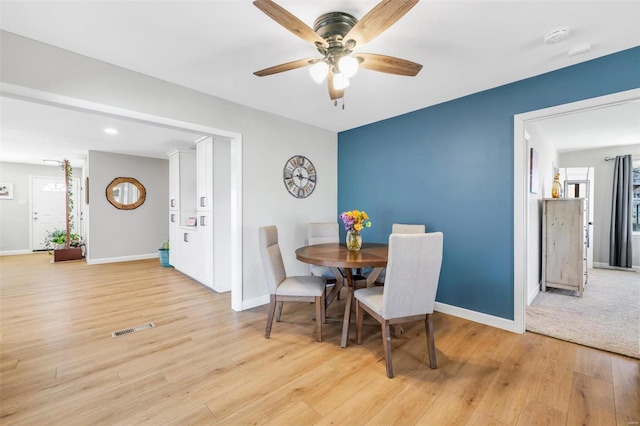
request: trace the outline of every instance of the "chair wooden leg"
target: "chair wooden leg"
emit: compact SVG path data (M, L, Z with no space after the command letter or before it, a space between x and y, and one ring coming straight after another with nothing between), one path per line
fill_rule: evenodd
M315 297L315 305L316 327L316 338L318 342L322 341L322 331L323 313L323 309L324 301L322 296Z
M390 379L394 377L392 362L391 345L391 335L389 321L385 319L381 325L382 330L383 348L385 353L386 367L387 375Z
M437 368L436 361L436 353L433 329L432 315L427 313L425 320L425 327L426 331L428 352L429 356L430 368L435 369Z
M361 306L359 301L356 298L356 342L359 346L362 342L362 336L363 316L364 310Z
M282 310L283 308L283 303L285 302L278 302L277 305L276 321L280 323Z
M400 324L395 324L394 327L394 335L397 339L398 338L400 337L402 332L403 332L402 328Z
M273 293L270 296L270 304L268 308L268 316L266 325L265 338L269 339L271 333L273 318L274 320L274 314L276 306L276 297Z
M326 298L327 294L326 287L324 293L323 291L322 300L322 323L325 324L326 324Z

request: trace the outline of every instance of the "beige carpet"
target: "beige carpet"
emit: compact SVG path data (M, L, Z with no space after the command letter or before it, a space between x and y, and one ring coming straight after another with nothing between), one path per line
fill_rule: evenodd
M560 289L550 289L546 292L540 292L526 310L526 329L533 332L640 359L640 273L605 269L591 269L583 298L576 297L578 293Z

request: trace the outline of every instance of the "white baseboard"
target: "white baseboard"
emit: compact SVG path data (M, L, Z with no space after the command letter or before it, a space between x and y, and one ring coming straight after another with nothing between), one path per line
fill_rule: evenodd
M540 291L540 288L541 284L539 283L537 287L536 287L531 291L529 292L527 302L527 306L529 306Z
M517 332L514 320L509 320L502 318L449 305L438 302L436 302L433 310L465 319L483 324L513 332ZM242 301L242 310L245 310L264 305L270 303L270 296L268 294L258 297Z
M264 305L270 303L270 296L271 295L268 294L254 298L242 301L242 310L245 310Z
M128 256L107 258L95 259L86 259L86 263L89 265L123 262L139 260L156 259L159 257L158 253L152 253L154 254L149 254Z
M443 313L451 315L479 323L513 332L518 333L516 326L514 321L478 312L438 302L436 302L433 310Z
M640 266L632 266L632 268L624 268L612 266L606 263L597 262L593 262L593 268L610 269L614 270L631 271L640 272Z
M12 250L8 251L0 251L0 256L19 255L26 254L30 254L35 253L30 250Z

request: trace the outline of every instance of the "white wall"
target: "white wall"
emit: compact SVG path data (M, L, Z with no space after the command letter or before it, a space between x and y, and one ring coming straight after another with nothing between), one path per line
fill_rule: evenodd
M542 198L551 198L551 185L553 181L554 175L553 165L558 163L557 152L555 148L545 137L535 122L527 124L525 128L530 137L529 142L529 148L533 148L538 154L538 193L528 193L529 219L528 235L529 233L528 258L527 297L527 304L531 303L539 291L541 278L541 260Z
M26 253L31 251L30 232L31 221L30 210L30 176L53 177L64 178L64 171L57 166L12 163L2 162L0 166L0 183L13 183L14 198L9 200L0 200L0 254L7 254ZM81 168L73 168L73 178L80 180L83 172Z
M337 137L336 133L226 101L221 99L25 38L3 31L0 35L1 57L0 79L2 83L130 110L242 134L243 154L243 215L243 301L256 300L263 303L266 289L258 248L258 227L271 224L278 226L285 265L289 274L301 274L308 270L307 266L295 260L294 249L304 245L306 234L305 224L314 221L337 221ZM306 199L298 200L287 193L282 182L282 169L287 159L296 154L306 155L314 164L318 172L318 184L313 194ZM92 211L90 225L92 229L97 220ZM95 173L96 164L91 163L91 175Z
M231 166L229 161L231 152L231 142L223 139L215 139L213 146L213 203L214 209L213 213L214 239L214 277L213 281L220 290L226 291L231 289L231 279L230 268L219 266L221 265L231 265L231 249L230 244L232 236L231 233Z
M89 178L89 209L92 219L89 225L90 244L87 245L86 259L88 264L156 257L157 251L164 240L168 239L169 232L168 219L168 198L169 166L167 160L117 154L89 150L88 161L91 171ZM106 198L106 188L116 177L131 177L136 179L146 188L146 201L134 210L119 210L109 203Z
M560 153L559 160L561 167L595 167L593 232L594 262L594 267L603 266L609 265L609 242L613 185L613 179L614 161L605 161L604 157L614 157L618 155L630 154L636 156L640 156L640 144ZM633 266L640 268L640 234L634 234L633 241Z

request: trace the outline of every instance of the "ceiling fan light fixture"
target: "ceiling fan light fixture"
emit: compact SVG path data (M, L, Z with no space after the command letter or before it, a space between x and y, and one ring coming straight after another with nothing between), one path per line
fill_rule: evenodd
M349 86L350 82L347 76L343 73L335 73L333 79L333 85L335 90L342 90Z
M352 77L358 72L359 63L357 59L351 56L343 56L338 62L338 66L341 72L348 78Z
M417 4L419 0L381 0L359 20L347 13L337 11L323 14L315 21L313 29L273 0L254 0L253 4L277 23L303 40L313 45L322 58L307 58L285 63L254 72L255 76L262 77L309 66L312 78L319 83L326 79L330 98L333 102L343 97L345 88L349 86L349 79L355 75L361 64L364 69L385 73L413 77L422 69L423 65L391 56L359 52L353 56L354 49L360 49L394 24Z
M323 61L318 61L309 68L310 75L315 82L319 84L323 82L326 77L328 73L329 67L327 63Z

